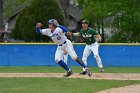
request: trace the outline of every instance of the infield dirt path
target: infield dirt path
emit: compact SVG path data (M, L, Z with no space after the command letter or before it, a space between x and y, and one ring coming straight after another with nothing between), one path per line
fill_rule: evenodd
M140 74L135 73L131 74L133 73L92 73L94 74L90 77L89 77L86 75L80 75L77 73L72 74L69 78L75 78L90 79L100 79L115 80L140 80ZM62 78L65 73L0 73L0 77L49 77Z

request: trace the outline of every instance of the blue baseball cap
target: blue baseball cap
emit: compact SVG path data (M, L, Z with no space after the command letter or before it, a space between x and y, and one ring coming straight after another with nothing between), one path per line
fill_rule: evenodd
M47 22L50 24L54 24L55 19L51 19Z

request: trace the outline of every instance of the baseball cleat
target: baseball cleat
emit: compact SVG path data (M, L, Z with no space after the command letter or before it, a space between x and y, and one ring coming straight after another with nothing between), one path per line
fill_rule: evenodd
M79 75L86 75L86 71L82 71L84 72L79 73Z
M103 68L100 68L100 72L103 73L105 72Z
M86 69L86 72L90 78L92 76L92 72L88 69Z
M67 71L66 75L64 75L64 77L68 77L72 75L72 73L73 75L72 70L68 71Z

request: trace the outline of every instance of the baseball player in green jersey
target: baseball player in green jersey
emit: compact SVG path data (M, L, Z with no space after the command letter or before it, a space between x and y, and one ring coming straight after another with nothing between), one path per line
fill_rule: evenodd
M73 35L77 36L81 36L84 40L86 44L86 46L84 50L82 59L85 64L87 65L87 59L88 57L91 53L92 51L94 55L95 60L96 59L99 69L100 67L100 72L104 72L104 71L101 59L99 55L98 50L99 44L97 43L101 41L101 37L96 31L89 27L88 28L89 22L88 20L83 20L82 23L82 27L84 28L81 29L79 33L73 33ZM83 72L79 73L82 75L85 75L86 73L86 71L83 67Z

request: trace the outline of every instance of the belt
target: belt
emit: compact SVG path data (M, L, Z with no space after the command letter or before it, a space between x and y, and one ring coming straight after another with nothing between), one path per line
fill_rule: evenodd
M64 44L68 41L63 42L65 43L59 45L59 46L63 46L63 44Z
M97 41L93 42L86 45L90 45L96 42Z

